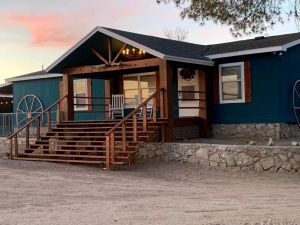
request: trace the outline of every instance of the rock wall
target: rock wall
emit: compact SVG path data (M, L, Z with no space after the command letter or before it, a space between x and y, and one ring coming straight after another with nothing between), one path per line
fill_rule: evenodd
M199 164L217 167L232 168L238 168L242 170L265 171L269 170L283 172L298 172L300 167L300 147L284 146L263 146L241 145L228 145L206 144L192 143L194 144L172 143L146 143L140 147L139 157L145 159L153 159L167 161L178 161Z
M230 138L228 137L235 138L258 139L262 139L273 138L274 140L285 139L293 137L300 137L300 128L296 125L292 124L276 123L251 123L247 124L216 124L212 125L212 132L214 137L221 138Z

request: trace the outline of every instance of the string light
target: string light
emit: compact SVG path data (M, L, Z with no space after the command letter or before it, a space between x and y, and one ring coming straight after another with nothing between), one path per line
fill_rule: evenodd
M138 49L138 50L134 48L127 48L122 51L123 57L130 59L135 59L142 58L146 53L146 51L142 49Z

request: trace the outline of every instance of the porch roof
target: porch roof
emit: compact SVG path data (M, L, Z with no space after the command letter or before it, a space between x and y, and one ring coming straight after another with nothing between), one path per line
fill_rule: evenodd
M93 30L46 69L46 72L51 73L62 73L65 68L85 65L88 61L92 66L100 62L91 51L89 50L95 46L102 47L101 42L105 42L104 37L112 37L120 43L125 43L137 48L143 49L150 54L161 59L180 62L209 66L213 66L214 62L200 53L204 50L205 46L185 42L177 41L146 35L102 27L97 27Z
M11 98L12 96L12 84L10 83L3 83L5 84L0 84L0 98Z

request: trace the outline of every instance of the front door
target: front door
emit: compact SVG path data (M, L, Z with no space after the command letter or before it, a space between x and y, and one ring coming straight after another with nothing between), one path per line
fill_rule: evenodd
M197 70L193 70L181 68L178 68L177 72L178 76L178 97L179 113L179 117L190 117L199 116L199 75Z

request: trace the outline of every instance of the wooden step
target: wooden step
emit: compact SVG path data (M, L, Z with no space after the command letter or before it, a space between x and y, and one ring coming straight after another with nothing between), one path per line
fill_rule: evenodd
M72 142L77 143L87 143L100 144L104 144L107 142L105 141L86 140L58 140L59 144L61 144L61 142L74 143ZM49 140L38 140L37 142L36 140L36 144L45 144L45 143L49 145ZM131 146L135 146L140 143L137 142L129 141L126 143Z
M82 153L106 153L106 151L104 150L87 150L69 149L37 149L27 148L29 149L25 149L25 153L31 154L31 153L35 151L54 152L65 152ZM124 151L119 149L114 152L117 154L134 154L138 152L138 150L128 150Z
M23 156L40 157L58 157L75 158L81 158L98 159L106 159L106 156L102 156L86 155L81 155L65 154L47 154L43 153L39 154L35 153L23 153L18 155L21 157Z
M57 128L52 128L52 132L57 131L73 130L72 131L76 130L93 131L102 131L106 130L106 132L113 127L92 127L94 128L88 127L59 127ZM156 126L148 126L147 129L157 129L160 127ZM138 128L138 130L142 130L143 128L144 127L140 126L136 128ZM122 130L122 127L120 127L116 129L119 131ZM134 129L131 127L126 127L126 129Z
M12 159L17 160L35 161L58 162L63 163L69 163L86 164L102 164L103 166L104 162L105 161L88 160L80 160L62 159L58 159L40 158L22 157L15 157ZM120 165L122 165L125 163L121 162L120 161ZM116 164L118 163L113 163Z
M95 137L98 141L100 139L105 140L106 138L106 136L43 136L40 138L44 139L42 138L47 138L48 141L51 137L51 139L56 139L57 141L57 139L61 140L62 139L68 141L73 141L71 140L66 140L66 138L83 139L95 139ZM149 138L148 134L147 136L143 136L139 135L138 138L139 139L145 139ZM127 141L129 141L133 140L133 136L126 136ZM116 138L115 136L115 139L121 141L122 139L122 137L121 136L117 136Z
M86 146L80 145L75 145L69 144L71 145L65 144L63 145L59 144L54 146L57 148L62 148L66 147L73 148L93 148L104 149L107 147L104 145L100 146L92 145L84 145ZM45 147L48 148L43 150L49 150L50 147L53 147L53 145L45 144L31 144L30 146L30 150L31 149L39 150L38 149L34 147ZM136 146L126 146L127 149L135 149L138 147ZM116 145L115 148L117 149L121 149L122 147L123 146ZM42 150L44 149L39 149Z
M47 132L47 135L54 135L58 134L56 135L63 134L84 134L91 135L93 134L98 135L102 135L106 136L104 135L108 132L106 131L88 131L90 132L84 131L60 131L58 132ZM143 133L148 133L150 134L155 132L153 131L139 131L138 131L140 135L140 133L145 134ZM117 131L116 130L115 135L122 135L122 132L121 131ZM133 134L133 131L126 131L126 134Z

